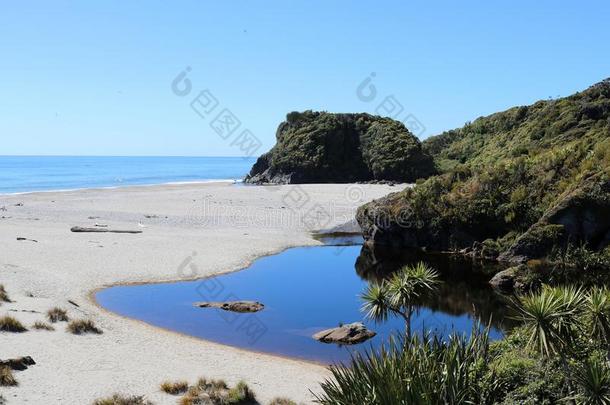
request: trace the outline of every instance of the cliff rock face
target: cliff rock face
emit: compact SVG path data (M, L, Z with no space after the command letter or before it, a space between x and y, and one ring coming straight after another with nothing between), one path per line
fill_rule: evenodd
M246 179L250 183L338 183L378 180L405 182L412 182L419 178L429 177L434 171L434 164L429 155L424 152L418 139L410 133L402 123L391 119L364 114L335 114L324 112L290 112L285 121L280 124L276 132L277 143L272 149L257 160Z
M569 244L584 245L590 250L601 251L610 244L610 80L605 80L582 92L561 99L540 101L530 106L517 107L476 120L459 129L449 131L424 141L423 149L434 158L439 173L414 187L367 204L358 210L357 219L368 242L374 244L415 247L444 251L464 251L485 250L506 261L516 262L545 257L553 248Z
M542 218L516 240L500 257L501 261L522 262L533 257L537 257L549 251L553 246L566 244L570 242L587 245L593 250L601 250L610 244L610 181L601 182L589 179L589 184L577 189L560 199L558 203L547 211Z

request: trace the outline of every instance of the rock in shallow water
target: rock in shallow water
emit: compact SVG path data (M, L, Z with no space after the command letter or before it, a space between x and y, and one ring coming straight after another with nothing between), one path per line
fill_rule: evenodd
M216 308L228 311L244 313L247 312L257 312L264 309L264 304L254 301L229 301L227 302L198 302L194 303L194 306L202 308Z
M324 343L355 344L363 342L375 336L376 333L367 329L361 322L357 322L344 325L338 327L321 331L312 336L313 338Z
M514 291L515 287L515 276L516 269L517 268L513 267L499 272L488 282L492 285L492 287L501 292L506 293L510 293Z

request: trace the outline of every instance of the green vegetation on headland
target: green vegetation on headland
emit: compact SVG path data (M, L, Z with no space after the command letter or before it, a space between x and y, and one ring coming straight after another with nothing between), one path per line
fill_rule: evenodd
M569 251L580 251L581 260L598 263L605 271L610 270L610 112L610 78L570 97L541 101L529 106L517 107L479 119L462 127L428 139L422 143L424 151L433 157L439 174L420 180L416 186L365 205L358 210L357 217L367 240L376 244L422 248L438 251L452 251L485 258L521 264L532 259L548 259L569 256Z
M277 143L272 149L257 160L245 181L253 183L340 183L377 180L400 181L414 181L419 178L426 177L434 173L434 165L432 159L422 150L422 146L418 139L410 133L402 123L391 119L365 114L336 114L325 112L290 112L285 121L280 124L276 132Z

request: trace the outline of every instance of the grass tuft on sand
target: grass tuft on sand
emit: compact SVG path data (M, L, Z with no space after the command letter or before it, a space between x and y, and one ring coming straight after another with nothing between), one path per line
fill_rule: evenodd
M102 330L97 327L93 321L85 319L76 320L70 321L66 329L73 334L79 335L91 333L92 334L103 334Z
M233 404L241 404L250 403L255 400L255 395L249 387L244 381L240 381L235 387L229 390L228 395L228 399L229 399L228 403Z
M297 403L289 399L285 398L277 397L279 398L275 398L268 404L271 405L297 405Z
M171 395L177 395L185 393L188 390L189 386L187 381L164 381L160 386L161 391Z
M7 366L0 366L0 386L6 387L13 386L17 386L18 384L17 380L14 377L11 368Z
M245 382L241 381L233 388L229 388L227 384L222 380L207 380L204 378L200 378L197 383L189 388L185 396L182 397L179 402L180 405L195 405L199 404L220 405L239 405L256 404L255 395L250 389Z
M54 323L62 321L66 322L70 320L67 314L67 311L63 309L58 307L54 307L47 311L47 316L50 322Z
M13 317L7 315L0 318L0 331L5 332L12 332L19 333L27 331L27 330L20 321Z
M0 284L0 304L1 306L3 301L4 302L8 303L12 302L9 298L8 294L4 286L5 285Z
M93 402L93 405L153 405L153 403L147 400L142 396L126 396L118 394L114 394L110 397L98 399Z
M33 324L32 328L36 330L40 330L53 331L56 329L51 325L45 322L41 321L37 321Z

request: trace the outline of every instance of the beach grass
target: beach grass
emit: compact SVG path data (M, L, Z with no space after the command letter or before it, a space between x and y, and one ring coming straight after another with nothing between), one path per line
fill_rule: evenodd
M19 333L27 331L27 330L20 321L13 317L7 315L0 318L0 331L5 332L12 332Z
M93 321L85 319L76 320L70 321L66 329L73 334L79 335L91 333L92 334L103 334L102 330L97 327Z
M188 389L189 385L187 381L164 381L160 386L160 390L168 394L175 395L181 394L185 393Z
M179 402L180 405L194 405L203 403L213 405L237 405L256 404L255 395L245 382L241 381L233 388L229 388L225 381L221 380L208 380L204 378L200 378L197 383L189 388L185 396L182 397Z
M5 288L4 285L0 284L0 304L1 306L2 302L10 303L11 301Z
M234 388L230 389L227 395L229 401L228 402L232 404L244 404L253 402L255 399L255 395L249 387L244 381L240 381Z
M110 397L98 399L93 402L93 405L153 405L153 403L147 400L142 396L127 396L119 394L114 394Z
M275 398L268 404L271 405L297 405L296 402L293 401L289 399L285 398L277 397L279 398Z
M63 309L58 307L54 307L47 311L47 316L50 322L54 323L62 321L66 322L70 320L67 314L67 311Z
M53 331L56 329L51 325L45 322L41 321L37 321L33 324L32 328L36 330L40 330Z
M10 367L6 366L0 366L0 386L8 387L11 386L17 386L18 384L17 380L14 378L13 373Z

